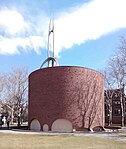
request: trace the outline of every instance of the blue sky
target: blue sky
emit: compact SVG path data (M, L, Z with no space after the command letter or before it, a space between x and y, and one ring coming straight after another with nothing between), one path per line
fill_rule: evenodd
M13 67L22 67L26 66L31 71L38 69L41 65L43 61L47 58L47 47L48 27L50 18L54 13L55 23L55 56L57 59L60 66L68 65L72 65L86 67L91 68L97 70L101 70L106 66L108 58L113 55L119 43L119 36L125 35L126 29L126 10L125 8L126 4L126 0L60 0L2 0L0 3L0 72L4 72L8 71ZM50 48L51 52L53 50Z

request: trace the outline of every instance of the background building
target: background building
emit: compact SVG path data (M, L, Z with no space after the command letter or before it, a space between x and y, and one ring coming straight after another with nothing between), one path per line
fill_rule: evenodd
M121 89L117 89L105 90L105 121L106 125L111 125L113 124L118 125L116 124L122 125L122 124L124 120L124 124L126 124L126 98L124 92L124 88L119 88Z

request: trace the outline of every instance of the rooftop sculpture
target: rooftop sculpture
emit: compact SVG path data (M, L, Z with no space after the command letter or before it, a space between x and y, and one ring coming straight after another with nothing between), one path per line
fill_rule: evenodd
M47 53L48 57L42 64L40 68L40 69L45 65L43 64L48 63L48 67L53 67L57 65L57 61L55 57L54 56L54 19L51 20L50 18L49 27L48 38L47 49ZM50 51L50 47L51 43L50 42L50 37L52 33L53 37L53 39L52 43L53 41L52 46L52 52L53 50L52 55L51 57Z

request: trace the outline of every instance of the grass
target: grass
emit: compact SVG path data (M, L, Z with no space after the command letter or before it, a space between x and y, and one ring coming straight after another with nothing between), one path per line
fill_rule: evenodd
M126 132L121 132L123 133L119 133L119 136L126 137Z
M37 135L19 134L8 134L0 133L0 149L125 149L126 147L126 141L119 141L110 139L95 137L88 136L90 137L84 136L77 136L79 137L71 136L47 136Z

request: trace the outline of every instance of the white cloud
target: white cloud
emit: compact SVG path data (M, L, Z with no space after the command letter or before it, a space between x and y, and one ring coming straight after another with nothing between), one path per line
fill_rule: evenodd
M125 7L126 5L126 1L124 0L95 0L83 5L72 9L71 11L62 13L61 16L59 14L59 20L58 18L55 22L55 27L56 29L55 34L56 46L55 44L56 51L57 49L56 54L57 54L64 48L68 49L69 48L76 44L79 45L91 39L95 40L96 39L111 32L115 31L122 28L126 27L126 11Z
M0 13L0 25L4 26L11 35L12 33L12 35L19 32L25 27L26 27L26 25L24 19L20 13L14 10L10 10L7 8L5 8L1 10Z
M77 6L63 12L59 12L58 14L55 14L55 55L58 56L59 52L64 49L68 49L75 45L75 44L79 45L84 43L88 40L92 39L94 40L102 36L118 30L122 28L126 28L126 10L125 8L126 4L126 0L93 0L87 3ZM7 9L0 10L0 27L3 26L5 33L2 32L0 38L0 53L5 54L10 54L19 53L18 47L22 47L26 51L33 47L38 54L42 48L47 48L47 44L48 24L49 18L41 12L39 16L35 16L34 19L32 15L29 20L25 20L21 13L16 10L12 10L5 8Z
M23 38L21 37L9 38L5 37L7 38L2 38L0 41L0 53L3 54L18 54L20 53L20 49L22 49L22 51L26 51L27 52L29 50L34 50L37 52L35 53L40 53L40 48L45 48L45 43L41 41L43 41L43 38L40 36L30 36L28 37Z
M36 53L40 53L40 49L42 48L46 48L47 42L48 27L44 24L47 24L46 17L41 15L45 23L39 22L40 16L37 16L37 18L33 18L31 16L31 20L24 20L24 17L16 10L14 10L5 8L1 10L0 11L0 54L18 54L22 51L24 51L26 52L31 49L36 51Z

